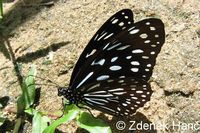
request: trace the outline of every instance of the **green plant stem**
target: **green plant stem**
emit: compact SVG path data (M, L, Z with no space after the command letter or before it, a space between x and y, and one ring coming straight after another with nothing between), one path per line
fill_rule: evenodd
M14 128L13 133L19 133L19 129L22 123L22 118L18 118L16 121Z
M14 66L14 68L18 81L21 88L22 88L23 78L20 71L19 66L17 62L13 51L9 41L7 38L2 35L0 35L2 39L3 37L3 41L5 42L5 44L7 47L10 57L11 60Z
M4 41L7 48L7 50L9 54L11 60L14 66L14 68L19 84L22 90L23 82L23 76L22 78L21 73L17 62L14 54L12 48L8 39L1 34L3 33L0 33L0 37L3 41L3 43ZM17 112L17 121L16 121L13 133L18 133L20 126L23 125L23 115L22 115Z
M3 16L3 0L0 0L0 15L1 19L0 17L1 20Z

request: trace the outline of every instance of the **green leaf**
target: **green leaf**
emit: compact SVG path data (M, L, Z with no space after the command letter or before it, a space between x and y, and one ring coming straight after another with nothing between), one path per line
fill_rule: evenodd
M34 116L32 122L32 133L42 133L47 126L48 126L48 122L50 122L50 119L46 116L42 116L41 113L37 112L34 114Z
M0 126L3 125L4 121L5 123L6 118L2 117L0 117Z
M68 112L68 113L64 115L60 118L53 122L50 126L45 129L43 133L54 133L57 126L61 125L60 124L68 122L72 120L80 113L80 109L74 105L73 104L69 106L64 110Z
M18 113L24 112L22 111L25 109L27 109L34 103L35 99L35 82L34 77L36 73L36 68L34 64L31 68L31 69L28 74L28 75L23 82L22 87L22 95L18 98L17 103Z
M41 133L43 132L46 127L47 129L48 123L48 122L52 121L50 120L51 119L46 116L42 116L44 115L40 112L34 109L30 108L28 109L26 109L25 112L31 115L33 115L32 124L32 133Z
M111 133L111 128L107 125L106 125L104 121L100 119L98 119L92 116L88 113L84 112L80 112L82 113L77 117L76 121L77 119L77 123L80 127L85 129L91 133Z

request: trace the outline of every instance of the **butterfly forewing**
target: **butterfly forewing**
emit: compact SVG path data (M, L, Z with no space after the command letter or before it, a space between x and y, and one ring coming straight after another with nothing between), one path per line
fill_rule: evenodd
M80 68L84 65L84 63L90 59L93 54L106 45L106 43L104 43L109 41L107 40L111 40L112 37L120 33L120 32L133 24L133 14L131 10L127 9L123 9L115 14L106 21L96 33L90 41L82 53L79 59L76 64L71 77L70 85L72 85L73 81L74 81L77 74L81 72Z
M134 24L132 26L116 35L103 46L88 60L80 68L80 72L75 79L75 81L72 88L78 88L85 84L87 84L101 80L105 80L117 78L121 76L129 77L133 77L139 79L148 80L152 74L152 71L155 64L156 58L161 49L164 42L164 26L161 20L157 19L148 19L141 21Z
M83 101L88 105L95 109L115 115L122 115L120 116L127 115L131 115L135 113L137 109L141 107L148 101L149 101L152 93L150 86L146 81L129 77L125 78L117 79L113 79L102 81L96 82L92 84L85 86L82 90L82 92L84 97Z

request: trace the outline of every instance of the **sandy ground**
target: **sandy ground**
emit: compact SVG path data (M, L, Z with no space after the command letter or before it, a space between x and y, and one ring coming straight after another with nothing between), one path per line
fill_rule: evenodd
M25 76L31 64L36 64L37 68L37 76L42 78L49 79L57 83L61 86L66 86L69 82L70 76L74 66L80 54L91 38L98 29L111 15L120 10L126 8L130 8L134 13L134 18L136 22L148 17L156 17L162 19L165 24L166 36L166 41L157 59L157 63L154 69L152 78L150 83L154 92L150 102L147 103L144 108L141 108L137 114L131 118L127 119L107 117L107 115L101 114L97 117L104 119L111 127L114 133L121 132L132 132L127 129L118 132L115 125L118 120L123 120L128 123L127 128L131 124L130 120L139 122L142 120L148 123L160 124L166 124L167 126L160 129L156 129L149 131L136 131L139 132L145 132L160 133L169 132L196 133L200 132L200 40L200 0L179 0L175 1L171 0L144 0L140 1L134 0L104 0L100 1L96 0L86 0L82 1L76 0L60 0L54 2L54 6L40 6L36 3L31 6L22 6L16 2L14 8L6 13L5 28L2 33L8 37L17 60L21 63L23 73ZM20 93L20 88L13 70L13 65L4 49L2 44L0 50L0 96L3 97L9 96L9 100L3 112L10 120L11 127L8 131L12 129L12 122L15 118L15 113L8 113L7 110L15 110L16 100ZM49 113L56 112L62 109L62 101L57 95L57 88L52 86L40 85L41 91L40 103L37 109ZM73 121L69 124L60 126L58 131L71 133L76 132L85 132L78 128ZM182 129L177 126L173 127L173 122L177 124L191 123L197 125L196 129L190 127ZM38 84L50 84L44 80L36 79ZM7 3L5 8L9 9L12 7L10 3ZM32 132L30 123L28 127L28 132Z

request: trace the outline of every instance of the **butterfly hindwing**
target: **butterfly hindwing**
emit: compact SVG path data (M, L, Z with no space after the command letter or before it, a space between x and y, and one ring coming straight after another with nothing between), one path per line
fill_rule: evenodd
M109 39L118 34L123 30L133 24L133 14L131 10L127 9L123 9L115 14L106 21L96 33L90 41L82 53L76 64L71 77L70 85L72 85L73 82L78 73L79 73L80 69L84 63L90 59L93 54L107 44L104 43L107 42Z
M131 115L135 113L138 108L143 107L146 102L149 101L152 93L151 87L150 86L146 81L132 78L131 77L123 78L123 77L119 79L111 79L109 80L96 82L92 84L88 85L81 89L84 97L83 101L89 106L100 111L115 115L122 115L120 116L127 115Z

